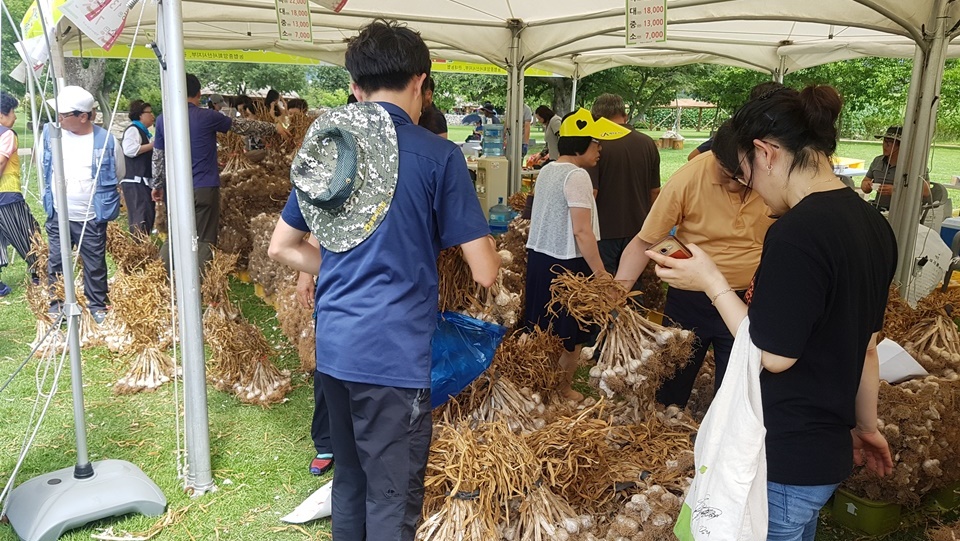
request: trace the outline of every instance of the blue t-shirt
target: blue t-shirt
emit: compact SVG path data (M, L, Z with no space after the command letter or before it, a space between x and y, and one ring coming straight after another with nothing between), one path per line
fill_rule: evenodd
M488 235L490 231L477 197L462 153L456 145L412 123L408 115L394 104L380 103L390 114L396 127L399 147L399 171L396 191L387 215L373 234L353 249L340 253L321 249L323 263L316 289L317 370L344 381L417 389L430 387L431 341L435 329L438 300L438 276L436 261L441 249L459 245ZM281 214L284 222L297 230L310 231L300 211L294 190Z
M192 163L193 181L194 188L220 187L220 177L217 158L217 143L216 134L228 132L232 125L232 120L226 116L212 109L204 109L188 103L188 120L190 131L190 139ZM165 143L163 113L156 119L156 135L153 147L163 151Z

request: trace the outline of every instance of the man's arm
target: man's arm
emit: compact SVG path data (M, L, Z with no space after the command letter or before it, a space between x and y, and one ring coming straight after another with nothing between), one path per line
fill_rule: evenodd
M852 431L855 464L860 465L866 463L867 468L882 476L893 472L893 462L887 441L877 428L877 408L879 384L879 360L876 347L877 343L877 333L873 333L867 348L861 379L856 398L856 426Z
M642 239L637 234L628 244L621 256L615 279L628 290L632 289L641 274L649 262L649 258L646 254L646 250L650 248L651 244Z
M473 279L483 287L491 287L496 281L501 263L501 259L496 249L496 243L492 236L488 235L460 245L464 259L472 271Z
M230 130L240 135L258 137L263 138L274 134L278 132L278 127L274 123L241 118L237 118L232 121Z
M272 259L288 266L297 271L314 274L319 271L321 260L319 247L312 245L306 236L306 232L292 227L281 218L275 227L268 250L268 256Z

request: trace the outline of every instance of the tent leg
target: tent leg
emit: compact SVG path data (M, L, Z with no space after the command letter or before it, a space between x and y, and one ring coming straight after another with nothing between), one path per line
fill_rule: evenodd
M179 228L172 248L178 292L178 313L181 324L181 350L183 358L184 403L189 467L186 486L197 496L215 489L211 469L202 320L200 305L201 296L199 283L198 244L194 206L193 181L185 83L185 65L183 45L182 11L180 0L163 0L160 5L163 17L164 55L167 65L164 96L164 114L166 170L168 174L167 198L174 198L175 220Z
M903 172L898 171L891 203L891 223L898 240L898 265L895 280L900 285L901 295L905 295L917 263L914 259L913 254L916 242L923 183L921 179L925 174L930 145L935 127L941 81L945 63L948 30L945 23L949 1L938 0L934 18L929 27L934 29L926 40L917 46L901 145Z

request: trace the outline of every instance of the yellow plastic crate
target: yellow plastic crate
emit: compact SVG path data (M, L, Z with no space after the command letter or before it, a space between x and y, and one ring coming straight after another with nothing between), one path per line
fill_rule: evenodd
M839 166L841 165L851 169L863 169L865 165L865 160L861 159L841 157L834 156L832 159L833 166Z

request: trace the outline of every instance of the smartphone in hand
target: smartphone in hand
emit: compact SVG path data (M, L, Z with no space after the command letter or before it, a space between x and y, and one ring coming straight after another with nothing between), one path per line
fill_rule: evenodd
M686 246L673 235L668 235L655 243L648 249L665 256L677 259L686 259L692 257L692 254Z

